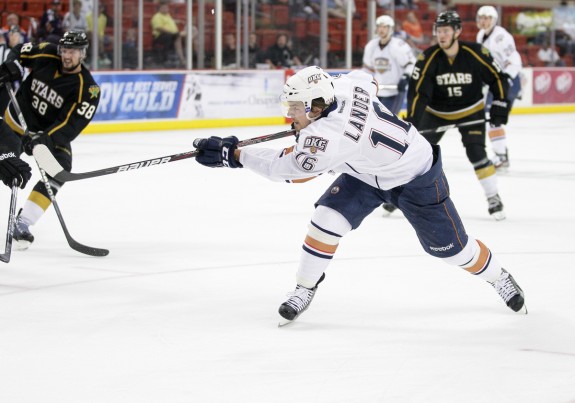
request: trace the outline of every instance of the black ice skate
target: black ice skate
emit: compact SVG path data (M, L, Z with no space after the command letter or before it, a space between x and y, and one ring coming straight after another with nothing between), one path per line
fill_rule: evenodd
M278 311L283 319L278 326L280 327L288 324L296 320L310 305L313 299L319 284L325 279L325 273L323 273L313 289L309 289L298 284L295 290L288 294L288 299L286 302L282 303Z
M504 210L504 206L499 195L497 193L496 195L488 198L488 211L491 216L497 221L503 220L506 218Z
M524 295L522 290L511 275L504 269L502 269L500 276L494 283L491 283L497 292L501 297L509 308L518 313L527 314L527 308L525 304Z
M34 242L34 237L29 230L29 225L24 222L21 216L22 209L21 208L15 220L14 227L13 235L14 245L17 250L25 250Z
M396 206L390 203L383 203L382 205L383 211L384 209L383 216L386 217L392 214L397 208Z

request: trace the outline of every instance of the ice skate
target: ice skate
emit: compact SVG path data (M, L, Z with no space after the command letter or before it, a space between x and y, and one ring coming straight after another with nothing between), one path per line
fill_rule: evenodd
M389 203L384 203L382 204L383 212L383 217L387 217L391 215L397 208L393 204Z
M17 250L24 250L28 249L31 244L34 240L34 237L29 230L29 225L24 222L21 216L22 209L21 208L15 220L14 227L13 235L14 245Z
M498 194L488 198L488 211L491 216L497 221L503 220L506 218L504 210L504 206Z
M325 279L325 272L317 282L315 287L311 289L302 286L298 284L295 290L288 294L288 300L281 304L278 312L282 318L277 326L281 327L293 322L309 307L313 299L319 284Z
M497 292L509 308L518 313L527 314L527 308L525 304L524 295L522 290L511 275L504 269L502 269L500 276L494 283L491 283Z

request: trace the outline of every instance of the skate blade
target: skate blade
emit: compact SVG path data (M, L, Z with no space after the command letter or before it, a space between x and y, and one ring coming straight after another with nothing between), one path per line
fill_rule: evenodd
M524 303L522 307L519 311L516 312L517 314L526 315L528 314L528 312L526 304Z
M13 245L14 249L20 251L22 251L26 250L30 247L31 243L31 242L23 240L14 240Z
M296 320L289 320L282 318L278 323L278 328L281 328L291 324Z
M491 216L492 217L497 221L505 220L506 216L504 211L500 211L498 212L492 213Z

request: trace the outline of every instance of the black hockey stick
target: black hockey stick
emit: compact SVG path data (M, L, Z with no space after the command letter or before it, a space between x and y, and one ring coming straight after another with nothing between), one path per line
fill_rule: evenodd
M68 230L56 200L53 190L46 173L38 163L39 170L41 175L41 180L44 184L60 223L68 243L71 248L81 253L92 256L105 256L109 254L109 250L91 247L81 244L72 238ZM28 135L28 129L22 113L10 82L6 82L5 86L9 94L11 101L18 116L19 121L24 131L24 136Z
M53 178L61 182L65 182L85 179L123 172L186 159L198 156L198 150L191 151L130 163L98 170L80 173L73 173L65 170L59 163L45 145L40 144L34 147L33 152L34 156L40 167L48 173ZM284 131L243 140L238 143L239 147L265 142L286 137L295 134L295 130L292 129Z
M17 180L14 178L12 186L9 215L8 220L6 236L6 242L5 249L4 253L0 254L0 261L7 263L10 261L11 255L13 237L13 233L15 222L15 216L17 196L18 189Z
M488 120L484 119L480 119L478 120L470 121L457 124L458 123L448 125L440 126L436 128L420 130L419 133L422 134L442 132L455 128L457 128L476 125L483 123L489 122Z

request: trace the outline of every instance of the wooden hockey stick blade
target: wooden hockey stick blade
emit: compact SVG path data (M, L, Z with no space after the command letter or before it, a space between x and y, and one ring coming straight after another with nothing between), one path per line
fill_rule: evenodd
M422 134L430 133L443 132L454 128L458 128L462 127L471 126L483 123L489 122L488 120L484 119L480 119L478 120L470 121L457 124L453 124L441 126L437 127L438 128L420 130L419 133Z
M59 163L46 146L42 144L37 144L33 150L33 155L40 167L54 179L61 182L66 182L85 179L138 169L196 157L199 152L196 150L130 163L88 172L78 173L73 173L65 170ZM282 138L295 134L295 130L292 129L272 134L264 135L240 141L237 147L241 147Z
M12 185L12 189L9 213L7 228L5 249L4 253L0 254L0 261L7 263L11 260L11 256L13 237L13 233L15 222L15 216L18 187L16 179L15 178Z

